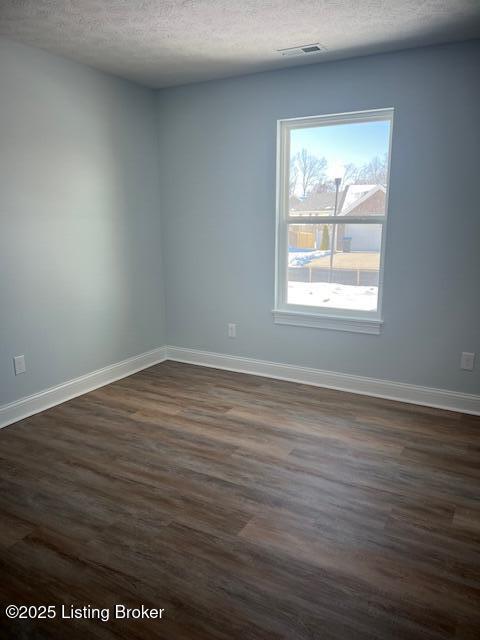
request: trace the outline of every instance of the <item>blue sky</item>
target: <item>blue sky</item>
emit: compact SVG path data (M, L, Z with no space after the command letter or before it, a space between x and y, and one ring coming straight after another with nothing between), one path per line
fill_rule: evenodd
M382 156L388 151L390 123L389 121L374 121L370 122L351 123L339 125L328 125L311 128L295 129L291 130L290 147L291 157L304 147L313 155L326 158L328 163L327 174L330 178L334 178L341 168L350 162L361 166L377 155Z

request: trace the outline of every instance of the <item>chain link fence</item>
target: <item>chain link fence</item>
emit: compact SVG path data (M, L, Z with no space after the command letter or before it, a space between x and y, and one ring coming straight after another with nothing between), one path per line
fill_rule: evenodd
M305 267L289 267L288 272L288 280L291 282L333 282L339 284L361 286L379 286L379 271L375 269L331 269L327 267L303 266Z

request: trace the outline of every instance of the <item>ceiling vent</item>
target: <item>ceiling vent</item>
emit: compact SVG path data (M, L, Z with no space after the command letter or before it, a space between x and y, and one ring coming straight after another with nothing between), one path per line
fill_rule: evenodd
M326 47L318 43L314 43L310 44L302 45L301 46L282 49L277 50L281 55L286 57L305 56L318 54L326 51Z

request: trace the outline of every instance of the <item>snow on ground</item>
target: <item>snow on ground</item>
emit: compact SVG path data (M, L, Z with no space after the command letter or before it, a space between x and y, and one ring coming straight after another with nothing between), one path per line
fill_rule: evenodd
M378 287L374 286L359 286L320 282L316 283L294 282L288 282L288 303L292 304L310 306L317 306L342 309L350 309L368 311L374 311L377 309Z
M329 250L300 251L293 251L289 249L288 257L289 267L299 267L307 265L313 260L319 258L323 257L330 254Z

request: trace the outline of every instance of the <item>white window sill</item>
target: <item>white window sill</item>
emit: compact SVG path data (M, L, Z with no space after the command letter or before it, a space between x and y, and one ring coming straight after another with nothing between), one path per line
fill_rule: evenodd
M383 323L381 319L358 317L339 316L322 314L318 314L300 311L276 309L272 311L275 324L300 326L370 334L380 334Z

